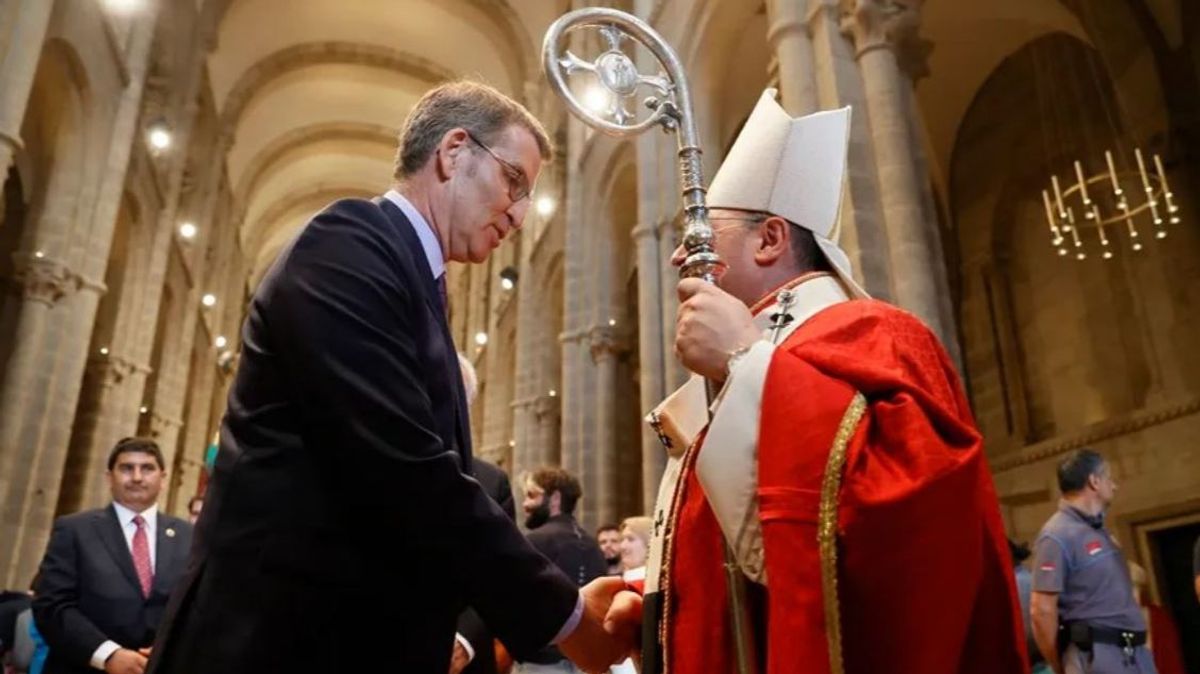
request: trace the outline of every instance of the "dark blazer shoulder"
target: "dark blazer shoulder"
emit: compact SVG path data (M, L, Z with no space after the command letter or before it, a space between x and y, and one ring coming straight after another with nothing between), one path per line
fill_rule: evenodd
M109 518L116 520L116 515L111 504L103 507L74 513L58 517L55 521L56 527L73 530L83 526L88 526L99 520L103 521Z

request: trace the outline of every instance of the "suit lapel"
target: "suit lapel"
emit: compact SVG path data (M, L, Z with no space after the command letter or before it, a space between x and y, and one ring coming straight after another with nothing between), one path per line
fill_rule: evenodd
M113 561L140 594L141 588L133 563L132 556L128 546L125 541L120 522L114 507L110 505L99 512L94 520L98 535L108 550Z
M446 318L447 311L420 241L412 224L397 205L386 198L378 197L373 200L396 227L418 266L418 273L425 285L426 290L424 294L427 305L432 309L448 355L449 366L448 371L455 393L454 398L457 441L464 471L470 473L472 454L466 400L455 347Z

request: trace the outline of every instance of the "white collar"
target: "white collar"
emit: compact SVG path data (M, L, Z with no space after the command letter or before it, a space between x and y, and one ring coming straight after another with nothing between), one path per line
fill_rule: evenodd
M444 274L446 269L440 242L429 223L410 201L394 188L384 194L384 198L398 206L412 225L420 241L434 279L438 279Z
M122 528L128 527L137 515L141 515L148 529L154 529L156 524L157 512L157 503L139 513L115 501L112 504Z
M789 309L793 319L789 325L790 329L786 329L781 332L781 337L785 336L817 313L835 304L847 301L851 298L837 277L830 275L823 275L803 281L791 287L793 302ZM756 327L765 331L769 330L771 323L771 316L778 311L779 291L776 291L772 302L756 313L753 321Z

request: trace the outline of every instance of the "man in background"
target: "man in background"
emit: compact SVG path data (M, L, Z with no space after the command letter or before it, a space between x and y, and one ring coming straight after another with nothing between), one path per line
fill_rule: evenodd
M607 575L618 575L622 574L621 553L621 535L620 528L615 524L610 524L601 525L597 531L597 543L603 555L608 568Z
M530 543L557 566L570 579L581 587L607 573L607 564L594 538L581 528L573 514L582 493L581 486L576 478L562 468L544 467L535 471L525 479L523 509ZM518 671L522 674L538 674L576 671L557 648L548 647L523 660Z
M1141 609L1137 604L1126 559L1105 526L1105 516L1118 488L1102 455L1086 447L1068 454L1057 467L1057 480L1062 496L1057 510L1045 524L1035 544L1031 604L1034 634L1039 649L1056 674L1155 674L1156 666L1146 647L1146 623Z
M34 621L51 651L44 668L45 674L83 674L97 669L113 674L142 674L168 598L184 571L193 533L189 522L159 512L156 504L166 475L162 451L152 439L133 437L120 440L110 452L107 467L113 502L104 508L74 514L57 519L36 581L33 608Z

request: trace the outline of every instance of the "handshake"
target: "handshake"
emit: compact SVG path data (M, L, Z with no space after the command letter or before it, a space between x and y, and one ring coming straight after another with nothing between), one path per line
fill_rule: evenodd
M560 651L586 673L605 672L611 666L629 657L636 657L642 617L642 597L636 593L629 591L621 577L601 577L584 586L580 591L584 601L584 612L579 624L575 630L558 643Z

